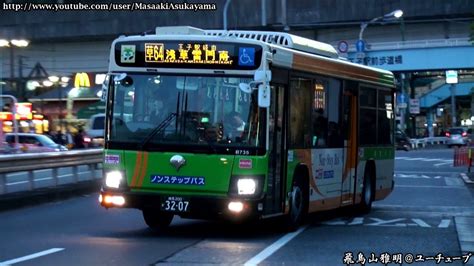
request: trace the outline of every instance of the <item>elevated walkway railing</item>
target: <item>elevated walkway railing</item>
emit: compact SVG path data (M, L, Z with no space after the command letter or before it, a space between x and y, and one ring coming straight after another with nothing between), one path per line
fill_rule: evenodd
M36 154L24 154L6 155L0 156L0 195L8 192L7 185L7 174L18 172L27 172L27 177L28 189L31 190L35 189L36 177L35 170L52 169L52 174L53 186L59 186L59 178L58 169L65 167L72 167L72 172L73 182L79 182L79 174L78 167L84 165L89 166L89 179L92 180L97 178L95 173L97 166L103 162L103 149L93 149L91 150L72 151L60 152L55 152Z

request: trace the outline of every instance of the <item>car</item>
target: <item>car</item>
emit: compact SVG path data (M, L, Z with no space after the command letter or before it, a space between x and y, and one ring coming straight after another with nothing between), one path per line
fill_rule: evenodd
M471 129L468 129L464 127L452 127L454 128L449 128L447 132L445 133L447 138L448 138L447 143L448 147L457 146L464 146L469 144L470 142Z
M48 136L39 134L31 133L17 133L18 137L19 146L18 150L29 153L40 152L68 151L68 149L64 146L60 145L56 143L50 138ZM6 133L5 136L5 142L4 147L10 147L9 143L15 143L15 133Z
M400 130L396 130L395 135L396 149L398 150L402 150L409 151L411 148L411 140L404 132Z
M104 142L104 138L105 118L105 114L100 113L102 114L96 114L92 116L91 117L89 121L88 126L86 130L86 137L85 135L84 140L88 145L90 147L92 147L103 146Z

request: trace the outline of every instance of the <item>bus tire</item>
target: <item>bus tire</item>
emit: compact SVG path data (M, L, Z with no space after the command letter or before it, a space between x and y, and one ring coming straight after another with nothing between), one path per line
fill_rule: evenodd
M373 170L371 166L369 166L365 168L363 186L361 197L361 201L359 205L359 209L360 213L365 214L369 213L372 207L372 205L374 197L374 193L375 193L373 184L374 180L374 174L375 170L374 168Z
M309 198L309 187L307 179L299 175L295 177L289 199L289 212L286 218L286 222L285 226L287 231L295 231L302 223L308 212Z
M147 225L152 229L158 230L167 228L171 223L173 219L174 215L171 213L167 213L159 211L155 209L143 209L142 211L144 220Z

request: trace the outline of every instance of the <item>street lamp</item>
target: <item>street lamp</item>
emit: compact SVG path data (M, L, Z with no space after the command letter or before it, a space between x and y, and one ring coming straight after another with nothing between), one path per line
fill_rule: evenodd
M403 11L398 9L379 17L373 18L372 20L365 22L361 23L358 41L356 46L358 46L358 52L364 53L363 52L364 45L363 38L363 34L368 25L377 21L382 20L398 19L402 17L403 15Z
M360 28L361 28L359 34L359 40L363 40L362 36L364 31L369 24L381 20L385 20L394 19L392 18L398 19L402 17L403 15L403 11L401 10L395 10L391 12L382 16L374 18L371 20L370 21L361 23Z

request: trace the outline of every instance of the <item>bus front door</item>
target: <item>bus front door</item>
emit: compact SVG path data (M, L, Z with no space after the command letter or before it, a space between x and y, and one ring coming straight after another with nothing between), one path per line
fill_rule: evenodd
M342 206L354 204L354 188L356 175L357 157L357 105L357 97L354 92L356 84L348 82L345 87L343 95L343 125L344 147L344 164L342 180L342 193L341 204Z
M286 175L286 158L285 139L286 131L285 122L286 118L284 110L285 96L284 98L285 88L283 85L277 85L273 84L271 88L272 93L269 118L269 150L268 181L265 214L279 213L283 211L283 201L284 179Z

